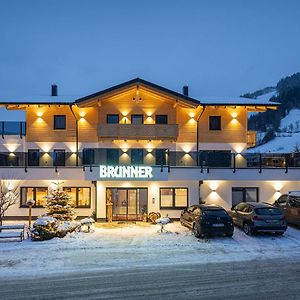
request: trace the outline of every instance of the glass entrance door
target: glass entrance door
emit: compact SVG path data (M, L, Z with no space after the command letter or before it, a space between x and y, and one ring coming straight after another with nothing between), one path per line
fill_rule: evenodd
M144 213L147 213L148 193L147 188L109 188L110 193L106 193L111 195L111 199L113 206L112 205L113 213L113 221L127 221L142 220Z

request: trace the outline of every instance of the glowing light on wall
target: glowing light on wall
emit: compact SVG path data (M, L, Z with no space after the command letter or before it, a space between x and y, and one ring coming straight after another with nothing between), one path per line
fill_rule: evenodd
M8 144L3 144L4 147L8 149L8 151L12 153L13 151L14 153L21 144L10 143Z
M38 111L37 114L38 117L42 117L43 113L44 112Z

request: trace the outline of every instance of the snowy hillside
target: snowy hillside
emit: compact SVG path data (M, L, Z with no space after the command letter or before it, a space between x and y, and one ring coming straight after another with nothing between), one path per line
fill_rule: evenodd
M300 150L300 109L292 109L286 117L281 120L279 132L276 132L276 137L272 140L265 144L248 150L248 152L252 153L256 152L267 153L269 152L274 153L283 153L294 152L298 147Z

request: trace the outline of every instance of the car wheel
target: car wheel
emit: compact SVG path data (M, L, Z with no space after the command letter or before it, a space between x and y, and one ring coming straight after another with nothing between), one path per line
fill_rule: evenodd
M247 223L244 223L243 227L243 231L244 231L246 235L252 235L253 233L253 231L249 223L245 222Z
M199 229L199 226L196 224L194 224L193 227L193 231L194 235L196 238L200 238L202 235Z

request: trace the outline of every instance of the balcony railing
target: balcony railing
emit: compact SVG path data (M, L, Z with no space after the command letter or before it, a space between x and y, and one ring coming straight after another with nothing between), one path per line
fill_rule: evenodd
M83 152L80 152L77 159L76 153L66 152L35 152L37 153L17 152L13 153L7 152L0 152L0 167L23 167L27 168L34 167L64 167L87 166L94 166L102 164L107 165L142 165L180 167L192 167L207 168L242 169L255 169L280 168L284 169L293 168L300 168L300 153L266 154L256 154L252 153L246 154L237 154L226 151L207 151L191 152L187 153L178 151L173 151L158 149L151 152L144 150L137 156L133 154L131 148L126 152L116 149L112 156L111 149L106 149L87 149Z
M142 124L138 125L134 124L98 124L98 135L100 138L123 139L149 139L154 140L167 139L176 140L178 136L178 124Z
M3 138L4 138L5 135L18 135L21 137L26 135L26 122L19 122L7 121L4 121L0 122L0 133Z

